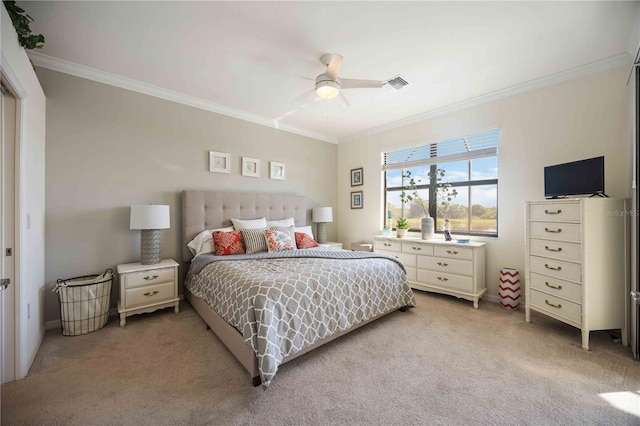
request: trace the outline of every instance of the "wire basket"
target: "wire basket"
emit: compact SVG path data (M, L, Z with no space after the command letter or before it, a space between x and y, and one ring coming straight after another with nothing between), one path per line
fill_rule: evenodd
M86 334L97 330L108 324L111 289L114 275L112 269L107 269L103 274L82 276L63 280L58 278L53 290L58 293L60 302L61 322L63 336L74 336Z

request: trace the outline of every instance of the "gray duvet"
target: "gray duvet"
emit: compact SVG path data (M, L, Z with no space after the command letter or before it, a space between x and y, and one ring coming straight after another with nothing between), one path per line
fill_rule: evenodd
M308 249L218 257L211 255L200 255L192 262L185 285L192 294L203 299L225 320L243 334L245 342L256 352L262 382L265 387L269 385L283 359L313 344L321 339L398 308L415 306L413 293L408 284L404 267L396 258L380 254L354 251Z

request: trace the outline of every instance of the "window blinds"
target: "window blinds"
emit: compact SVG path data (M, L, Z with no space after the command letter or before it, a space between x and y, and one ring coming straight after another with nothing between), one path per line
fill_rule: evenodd
M467 136L449 139L434 143L382 153L382 171L460 161L480 158L497 155L498 145L498 129L483 132Z

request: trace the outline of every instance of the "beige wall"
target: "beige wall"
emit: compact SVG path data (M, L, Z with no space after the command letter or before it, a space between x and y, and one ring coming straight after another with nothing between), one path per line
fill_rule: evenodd
M336 207L336 145L285 132L45 69L38 69L37 73L47 97L46 202L46 283L53 283L56 279L100 272L121 263L140 261L140 232L128 230L130 205L140 203L169 204L171 214L171 229L163 231L162 256L180 260L181 191L185 189L209 189L254 192L287 193L307 196L309 209L319 205ZM231 154L231 174L209 173L208 168L208 153L211 149ZM253 178L240 175L241 156L261 159L261 178ZM56 294L46 291L46 321L60 319ZM268 179L269 160L286 163L286 181ZM327 227L329 240L336 240L337 219ZM113 289L112 307L120 291Z
M629 71L628 67L621 67L456 112L344 144L338 146L338 234L341 242L371 241L373 236L380 233L382 222L382 185L380 167L380 153L390 149L437 141L500 126L499 155L498 217L499 237L482 239L488 243L486 275L489 299L498 300L498 274L501 267L524 269L524 200L543 199L543 166L603 155L605 155L606 193L613 197L629 197L629 148L627 140L627 92L625 86ZM364 167L364 209L350 210L349 169Z

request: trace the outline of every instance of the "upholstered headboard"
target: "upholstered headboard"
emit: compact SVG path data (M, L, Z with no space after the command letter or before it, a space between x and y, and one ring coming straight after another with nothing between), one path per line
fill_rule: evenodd
M182 258L184 262L190 261L193 256L188 248L187 243L203 230L231 226L231 218L246 219L251 219L264 217L268 220L275 220L293 217L296 226L305 226L307 218L306 200L304 196L275 194L228 192L188 190L182 192Z

